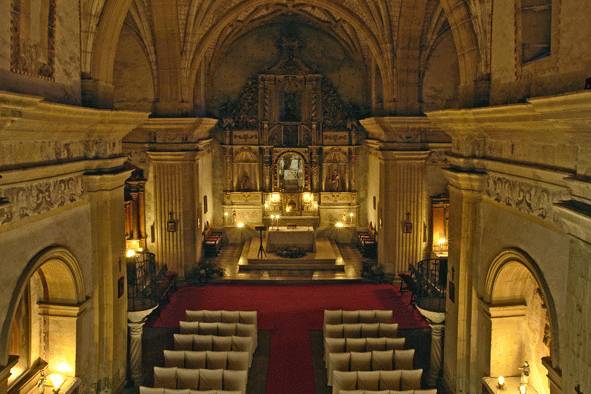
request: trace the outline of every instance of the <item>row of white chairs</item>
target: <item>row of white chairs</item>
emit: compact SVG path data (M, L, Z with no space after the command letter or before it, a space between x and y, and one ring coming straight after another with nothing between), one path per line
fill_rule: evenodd
M248 352L226 351L194 351L172 350L164 350L164 367L173 367L193 369L216 369L239 370L248 370L250 366L250 355Z
M238 391L245 393L247 384L248 374L247 370L238 371L219 369L190 369L173 367L169 368L154 367L154 386L171 389L210 390L215 390Z
M406 339L403 337L399 338L325 338L324 347L324 353L325 363L327 363L329 353L335 353L360 352L365 352L391 350L398 350L405 349Z
M174 350L164 350L164 367L154 367L154 388L140 387L140 394L215 394L245 394L248 380L248 372L258 343L257 318L257 311L197 310L186 310L184 321L179 322L180 333L173 335Z
M334 371L333 376L333 394L341 394L345 391L350 390L374 391L395 390L401 391L408 390L421 390L422 369L415 369L411 370L375 371Z
M398 336L398 323L345 323L343 324L326 324L324 327L324 338L376 338L381 337L394 338Z
M257 346L257 341L258 333L256 324L234 323L206 322L190 321L192 322L184 321L179 321L180 334L214 335L215 336L229 336L248 337L252 339L255 349Z
M405 349L403 350L390 350L382 351L360 352L332 353L328 355L327 371L328 385L332 386L333 371L380 371L403 370L410 370L414 369L414 361L415 349Z

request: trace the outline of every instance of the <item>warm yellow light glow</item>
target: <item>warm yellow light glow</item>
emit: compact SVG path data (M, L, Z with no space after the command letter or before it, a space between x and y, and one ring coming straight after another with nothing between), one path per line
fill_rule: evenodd
M16 365L10 369L10 375L8 379L9 383L11 383L17 378L22 375L25 370L24 369L22 366Z
M237 225L238 228L244 228L245 226L246 225L242 222L238 222Z
M223 214L226 218L228 216L228 212L224 212L225 213Z
M135 256L136 256L136 251L133 249L128 249L126 252L126 256L127 258L131 258Z
M440 237L442 238L439 238L437 242L440 247L443 247L446 243L447 241L445 237Z
M142 247L138 247L140 248L137 248L137 252L143 252L143 248Z
M276 220L279 220L280 219L280 215L278 213L275 217Z
M47 377L49 381L53 387L56 392L60 389L65 380L64 376L58 373L52 373Z
M269 209L270 206L268 202L265 202L264 204L264 208L267 209Z
M286 212L291 212L291 208L292 210L291 206L287 206L286 208Z
M272 193L271 197L271 201L275 203L280 202L281 198L281 195L278 193Z
M303 195L303 201L308 203L309 202L312 200L312 194L308 192L305 192Z
M354 213L352 212L350 212L349 215L352 219L354 217Z
M70 364L64 361L61 362L56 365L55 370L56 371L62 374L67 375L72 374L73 370L73 369Z
M336 222L335 225L336 228L343 228L344 226L344 224L343 223L339 221L340 222Z
M317 202L316 203L315 201L313 205L315 209L318 209L319 206Z
M498 379L498 386L499 388L503 388L505 384L505 380L504 376L499 376Z
M525 384L521 384L519 388L520 394L526 394L527 390L526 386Z

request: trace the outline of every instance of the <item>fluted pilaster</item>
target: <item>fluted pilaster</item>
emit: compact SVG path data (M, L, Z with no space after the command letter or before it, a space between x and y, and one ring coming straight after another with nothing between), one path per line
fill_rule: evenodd
M430 151L380 151L380 180L381 228L379 228L378 257L386 272L396 274L407 270L410 263L415 263L423 258L426 237L425 228L427 221L427 200L425 180L426 160Z
M198 198L198 173L197 150L190 151L148 152L151 162L154 187L154 206L156 253L157 261L161 264L166 264L169 270L175 271L182 279L191 267L200 259L201 245L197 237L196 219L197 215L196 209Z

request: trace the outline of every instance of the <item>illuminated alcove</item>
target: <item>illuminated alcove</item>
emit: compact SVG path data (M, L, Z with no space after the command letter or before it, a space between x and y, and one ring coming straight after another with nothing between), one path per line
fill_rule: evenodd
M487 290L486 323L490 333L490 354L489 375L493 377L505 376L503 377L520 376L522 366L526 360L529 365L528 385L540 394L551 394L551 390L547 367L553 363L552 356L557 346L555 309L549 290L536 264L525 254L519 251L511 250L501 253L494 261L487 276Z
M25 392L39 383L43 375L59 374L65 377L76 376L77 346L79 319L85 308L85 291L79 266L73 255L65 249L57 247L42 252L31 261L19 279L19 284L13 294L9 315L13 318L4 323L3 332L3 356L16 361L11 368L9 380L9 392Z

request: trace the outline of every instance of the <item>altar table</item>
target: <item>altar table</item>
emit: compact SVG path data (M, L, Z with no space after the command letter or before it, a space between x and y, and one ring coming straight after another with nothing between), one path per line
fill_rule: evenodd
M310 252L315 251L315 232L313 227L304 226L292 227L287 227L282 226L278 227L271 227L267 233L266 240L266 252L274 252L279 249L285 247L298 247Z

